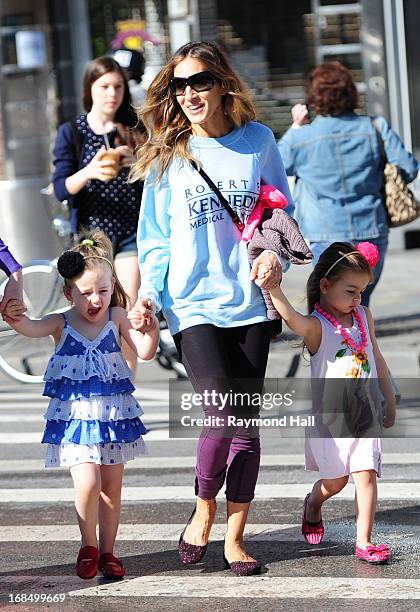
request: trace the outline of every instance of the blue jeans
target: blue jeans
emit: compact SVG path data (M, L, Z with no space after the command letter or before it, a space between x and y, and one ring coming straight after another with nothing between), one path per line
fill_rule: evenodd
M388 233L382 234L378 237L369 239L369 241L377 246L379 251L379 259L373 271L374 278L372 283L370 283L363 293L362 296L361 304L365 306L369 306L369 301L373 291L379 280L383 269L385 257L388 245ZM335 241L320 241L308 243L313 254L312 264L315 265L318 261L320 256L324 250Z

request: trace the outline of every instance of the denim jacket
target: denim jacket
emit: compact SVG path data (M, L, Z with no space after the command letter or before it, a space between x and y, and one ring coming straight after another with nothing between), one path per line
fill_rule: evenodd
M338 117L328 116L317 116L311 124L289 129L278 144L287 174L297 176L294 197L296 207L295 216L304 237L311 241L343 240L348 241L375 238L388 232L387 220L381 194L383 183L383 161L378 141L378 136L371 117L349 113ZM404 179L410 183L416 176L420 166L416 160L404 147L400 139L383 117L375 117L375 122L381 133L387 161L398 166Z

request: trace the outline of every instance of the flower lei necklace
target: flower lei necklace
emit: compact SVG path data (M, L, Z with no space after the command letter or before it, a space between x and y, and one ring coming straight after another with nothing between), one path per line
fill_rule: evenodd
M361 335L361 342L357 345L343 327L334 317L321 308L320 304L316 303L314 307L317 312L318 312L325 318L337 329L347 345L356 353L364 353L367 345L367 336L365 328L363 323L362 318L356 309L352 311Z

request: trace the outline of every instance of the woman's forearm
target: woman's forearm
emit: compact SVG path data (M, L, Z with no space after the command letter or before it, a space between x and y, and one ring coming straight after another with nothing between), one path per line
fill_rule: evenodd
M65 182L65 186L67 190L71 195L75 195L81 191L86 185L89 179L88 174L85 167L80 170L74 174L68 177Z

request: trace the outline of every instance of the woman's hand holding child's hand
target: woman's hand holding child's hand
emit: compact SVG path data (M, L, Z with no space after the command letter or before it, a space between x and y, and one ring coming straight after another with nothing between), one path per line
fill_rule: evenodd
M127 313L127 317L130 321L133 328L138 331L145 333L152 331L158 323L158 322L154 314L154 309L152 300L145 298L139 298L134 307Z
M263 263L259 265L257 272L257 278L255 279L255 283L259 286L261 287L264 282L269 274L270 274L270 267L266 264Z
M263 251L254 261L252 267L250 276L260 288L268 289L272 289L280 284L282 277L282 268L275 254L268 251Z

